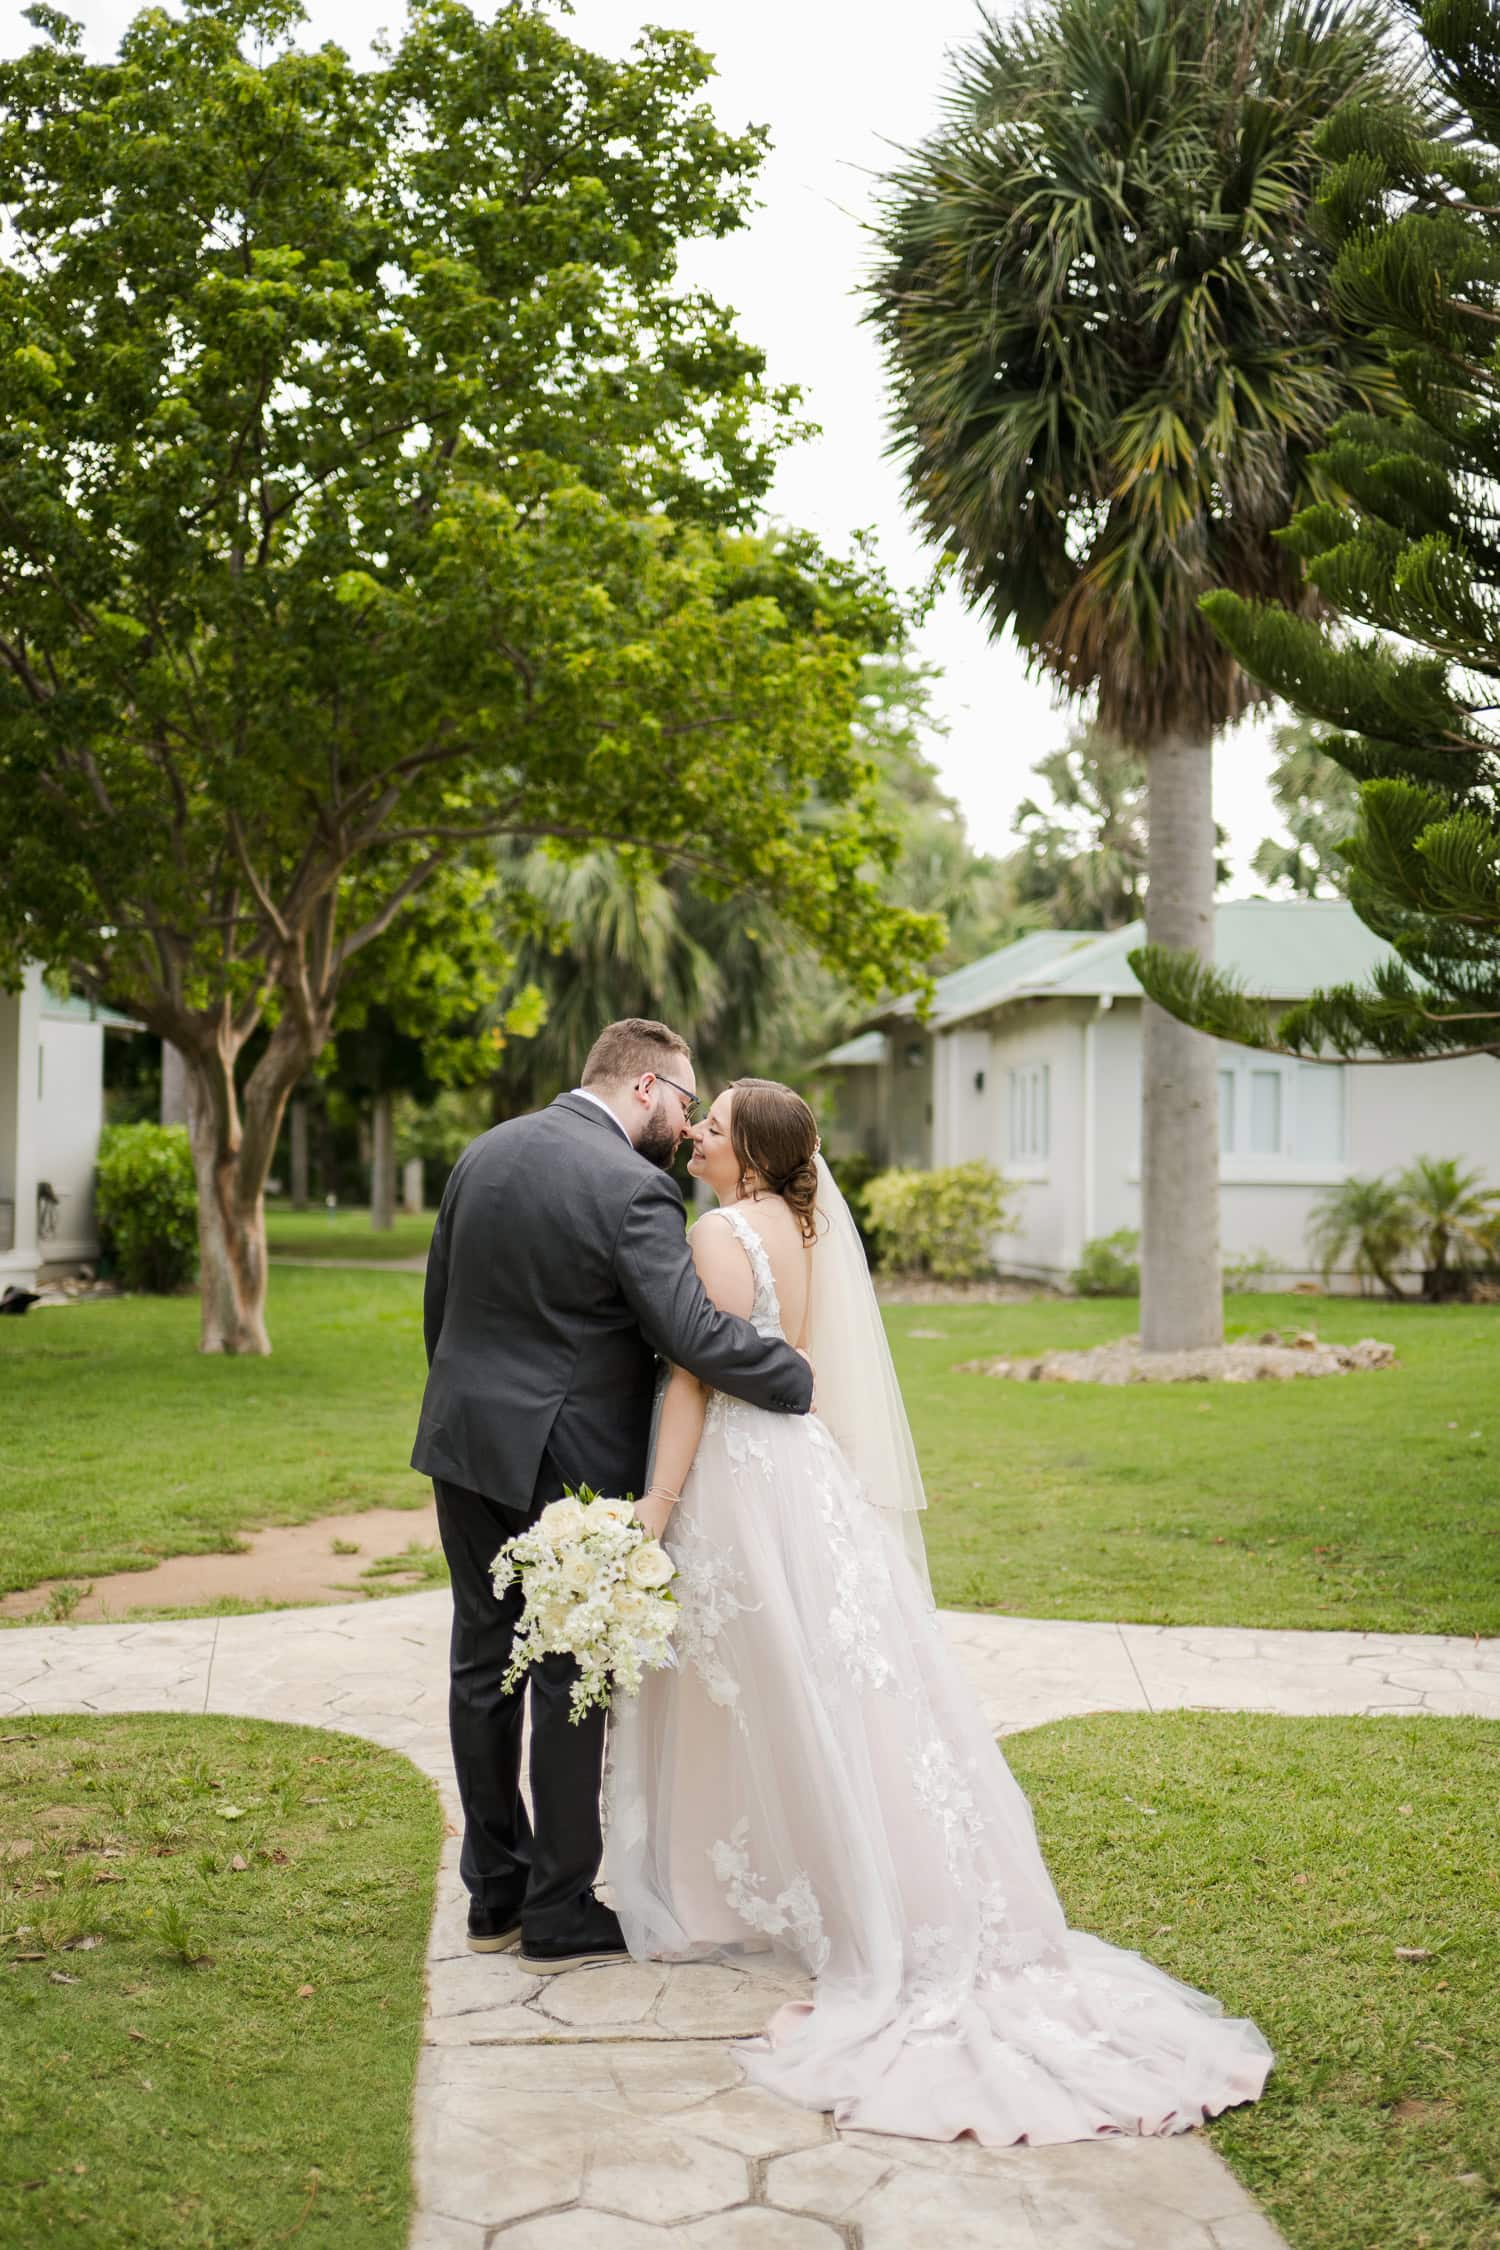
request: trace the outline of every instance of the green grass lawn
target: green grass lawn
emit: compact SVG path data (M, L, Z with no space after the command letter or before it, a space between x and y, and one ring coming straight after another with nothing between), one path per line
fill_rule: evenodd
M1333 1340L1374 1333L1398 1346L1399 1371L1285 1384L1102 1387L1003 1383L953 1371L962 1359L1105 1339L1134 1325L1134 1305L1104 1302L892 1307L886 1312L932 1498L926 1530L941 1601L1032 1616L1464 1633L1500 1631L1500 1434L1493 1369L1500 1309L1230 1297L1230 1323L1248 1331L1313 1323ZM193 1299L102 1301L0 1323L0 1591L145 1565L165 1554L230 1548L245 1528L427 1498L428 1488L406 1468L423 1381L419 1276L280 1268L272 1275L270 1360L202 1359L194 1350L198 1312Z
M1500 1946L1500 1846L1494 1725L1467 1719L1301 1719L1177 1712L1160 1716L1112 1715L1060 1723L1005 1740L1003 1748L1027 1794L1071 1923L1135 1949L1259 2024L1279 2056L1262 2103L1228 2113L1208 2129L1215 2144L1298 2250L1496 2250L1500 2243Z
M246 1527L303 1521L373 1505L424 1505L432 1488L407 1468L423 1385L420 1277L283 1269L272 1276L270 1315L273 1353L268 1359L205 1358L195 1351L199 1310L195 1298L101 1300L0 1323L0 1398L17 1401L17 1411L0 1413L0 1592L64 1574L84 1578L148 1564L167 1554L228 1550Z
M288 1206L269 1204L266 1213L268 1248L270 1256L348 1260L400 1259L426 1255L435 1218L433 1211L419 1214L396 1213L391 1229L378 1231L372 1227L368 1209L354 1208L340 1209L331 1215L318 1209L298 1211Z
M1225 1310L1232 1331L1311 1326L1334 1342L1373 1335L1396 1345L1399 1370L1290 1383L1107 1387L1005 1382L953 1372L960 1360L1103 1342L1138 1325L1137 1305L1103 1301L889 1308L887 1318L929 1488L928 1541L939 1598L955 1606L1080 1619L1490 1634L1500 1632L1500 1309L1231 1295Z
M85 1716L15 1722L0 1747L0 2115L0 2241L17 2245L64 2239L101 2250L254 2250L285 2241L337 2250L402 2250L410 2214L409 2121L441 1819L434 1790L403 1758L344 1735L224 1718Z

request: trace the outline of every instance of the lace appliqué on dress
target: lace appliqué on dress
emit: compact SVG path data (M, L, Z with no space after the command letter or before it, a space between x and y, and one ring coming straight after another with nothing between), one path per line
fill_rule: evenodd
M822 1970L828 1958L829 1947L817 1898L806 1871L798 1871L792 1880L772 1901L762 1897L763 1879L753 1871L748 1845L748 1819L742 1816L727 1840L718 1840L710 1847L709 1858L732 1911L751 1927L768 1936L787 1938L814 1976Z
M674 1638L678 1659L693 1665L712 1703L735 1711L743 1727L745 1718L740 1708L740 1684L726 1663L718 1641L726 1626L759 1604L748 1604L739 1597L744 1575L731 1551L709 1536L691 1512L678 1511L683 1519L668 1532L667 1548L679 1571L676 1587L679 1609Z

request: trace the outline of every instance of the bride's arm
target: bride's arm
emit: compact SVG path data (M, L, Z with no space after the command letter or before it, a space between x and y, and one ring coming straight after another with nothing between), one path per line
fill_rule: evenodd
M709 1389L681 1366L675 1366L668 1384L659 1423L651 1486L636 1507L636 1515L653 1537L661 1536L693 1462L701 1436ZM706 1293L720 1310L747 1317L754 1301L754 1279L744 1253L728 1226L715 1223L716 1214L708 1213L691 1229L689 1244L695 1266Z

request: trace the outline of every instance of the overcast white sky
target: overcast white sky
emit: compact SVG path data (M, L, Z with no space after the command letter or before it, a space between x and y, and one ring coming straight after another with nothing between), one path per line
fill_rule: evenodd
M867 261L872 176L889 162L892 148L918 141L935 120L948 52L970 35L978 16L971 0L650 0L574 0L573 35L604 52L623 53L647 20L687 28L717 60L714 105L727 128L767 124L772 140L754 223L735 238L695 250L690 275L736 309L743 332L767 351L772 380L799 383L821 434L786 457L772 496L776 513L843 545L857 529L873 528L885 566L904 585L925 581L933 559L905 515L897 467L886 458L884 379L876 337L861 324L858 286ZM948 733L929 747L980 848L1000 852L1008 845L1013 807L1033 788L1029 768L1065 736L1070 718L1045 684L1029 679L1015 646L991 641L984 625L949 592L921 631L920 653L943 673L937 703ZM1243 727L1221 745L1215 760L1216 811L1229 833L1236 877L1229 890L1243 895L1249 854L1278 823L1267 793L1268 729ZM401 20L393 0L308 0L311 31L363 56L373 31ZM119 0L59 0L65 11L83 21L90 51L108 55L135 9ZM14 0L0 0L0 50L12 54L34 38Z

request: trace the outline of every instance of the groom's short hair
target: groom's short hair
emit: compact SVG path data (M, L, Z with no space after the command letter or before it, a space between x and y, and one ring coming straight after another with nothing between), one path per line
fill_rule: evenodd
M632 1082L649 1071L659 1077L684 1061L690 1061L690 1050L685 1040L665 1024L655 1020L632 1018L610 1024L599 1035L588 1053L580 1084L586 1088L596 1084L619 1084Z

